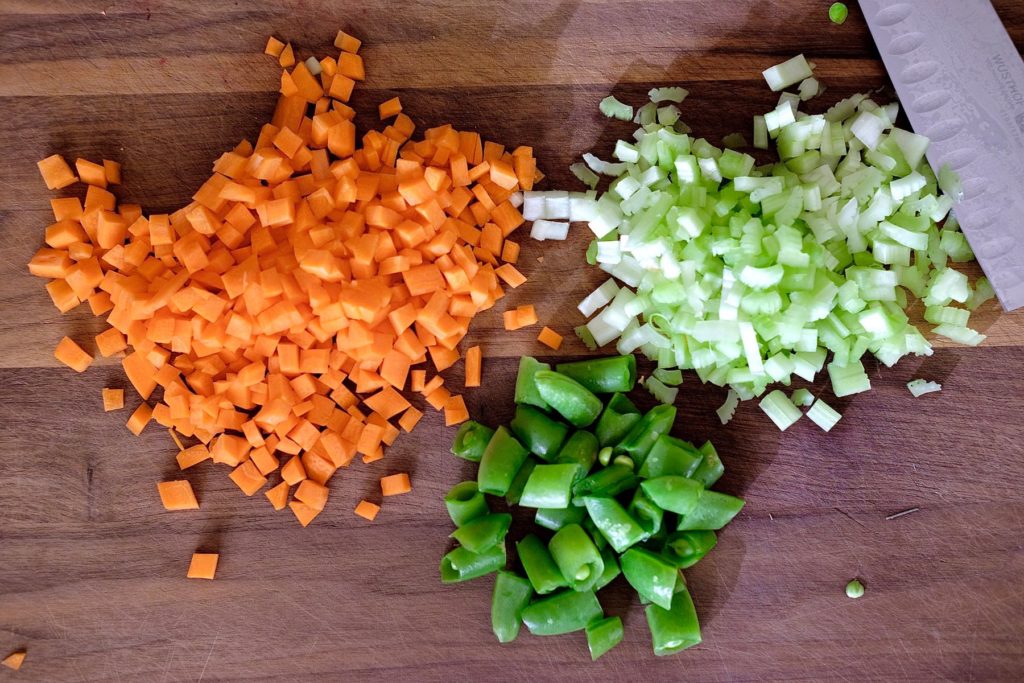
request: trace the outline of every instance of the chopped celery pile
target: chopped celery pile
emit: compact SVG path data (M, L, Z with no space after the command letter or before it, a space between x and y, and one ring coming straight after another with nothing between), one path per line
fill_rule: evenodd
M586 193L525 193L524 213L528 219L586 221L594 234L586 259L613 276L578 305L588 322L579 332L588 343L601 347L614 342L619 353L642 352L663 370L694 369L701 380L733 390L718 413L723 422L731 417L736 399L748 400L763 394L771 384L789 385L793 375L810 381L826 368L836 397L871 389L861 358L869 352L889 367L908 354L931 355L932 346L906 314L911 299L922 299L933 332L964 344L978 345L985 337L968 327L969 312L992 296L990 285L982 278L973 289L966 276L950 265L974 258L951 210L960 182L944 168L938 179L924 160L928 139L895 126L898 104L881 105L862 93L839 101L823 114L812 115L799 111L802 100L822 91L812 74L813 65L801 55L763 72L773 91L799 86L801 95L783 91L778 107L754 119L753 146L767 149L772 142L778 161L761 165L743 150L723 149L693 135L679 118L684 89L652 89L650 102L633 111L639 127L630 138L617 141L611 162L587 153L573 171L592 189ZM782 392L761 405L782 428L801 414ZM812 420L828 430L838 417L821 401L811 407ZM664 400L670 396L669 385L657 377L647 388ZM608 116L623 116L621 103L606 101L601 108ZM612 178L605 192L595 193L594 175Z

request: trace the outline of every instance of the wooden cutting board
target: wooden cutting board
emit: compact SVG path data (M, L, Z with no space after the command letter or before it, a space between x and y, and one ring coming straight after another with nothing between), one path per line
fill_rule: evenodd
M434 681L761 680L1020 680L1024 673L1024 447L1024 318L987 305L976 318L990 340L974 350L942 344L931 358L906 360L893 370L868 362L874 391L834 402L845 419L827 436L805 419L783 435L750 403L723 429L713 413L725 393L688 375L680 396L678 430L689 439L713 438L729 469L720 487L749 501L711 555L687 574L701 618L705 643L667 660L653 657L641 609L621 580L609 591L606 609L626 619L626 642L598 663L590 664L582 634L496 645L489 631L490 579L442 587L436 568L451 529L439 498L473 469L445 452L452 435L435 412L372 466L353 465L332 482L332 504L308 530L258 496L246 500L220 470L205 466L188 473L203 505L196 513L166 513L158 503L154 482L176 474L170 438L153 426L136 439L122 427L128 412L103 414L99 389L126 384L115 362L99 362L83 376L55 366L51 350L64 333L86 344L101 327L83 310L61 317L25 266L49 221L48 198L34 162L52 153L123 161L126 181L119 195L157 213L186 203L220 152L255 134L272 110L279 69L260 52L269 33L294 42L302 55L328 52L337 27L363 37L369 78L355 99L361 129L374 124L376 103L397 94L420 127L450 122L506 144L534 146L551 188L575 186L566 166L590 148L605 154L632 127L599 117L596 103L609 93L638 104L652 85L682 84L691 90L683 118L714 142L775 104L759 71L802 50L829 90L812 109L887 81L857 8L843 27L829 24L826 0L638 2L313 2L305 0L193 3L182 0L47 2L4 0L0 3L0 350L0 653L27 646L29 658L18 675L0 669L0 679L25 681L366 680ZM503 304L536 303L542 321L567 335L581 321L574 304L603 277L582 263L587 233L582 226L565 243L523 243L522 267L531 280L474 323L471 339L485 346L485 386L466 395L472 414L492 423L508 419L516 357L525 353L551 356L534 341L536 329L500 332ZM387 502L377 522L366 524L350 512L358 498L375 495L381 474L411 471L415 491ZM186 581L188 558L196 548L221 552L217 581ZM1004 0L996 4L1017 45L1024 45L1024 5ZM904 386L916 376L942 382L943 392L914 400ZM865 598L849 601L842 589L855 576L868 586ZM585 353L571 338L559 356ZM461 363L448 374L458 386Z

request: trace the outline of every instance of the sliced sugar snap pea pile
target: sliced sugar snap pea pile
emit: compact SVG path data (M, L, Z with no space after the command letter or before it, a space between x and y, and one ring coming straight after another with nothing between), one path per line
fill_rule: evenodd
M472 420L460 426L451 453L480 465L476 481L461 481L445 496L445 505L457 528L450 536L459 544L441 559L441 581L453 583L495 574L492 602L492 630L501 644L515 640L523 623L532 635L558 635L584 630L592 659L597 659L622 641L622 618L605 614L597 593L622 573L644 604L655 655L670 655L702 642L698 618L681 570L692 567L716 545L717 533L744 507L741 499L709 489L725 471L711 442L699 447L670 435L677 411L672 405L658 405L644 415L626 395L637 383L636 357L628 355L549 365L527 356L521 359L515 389L515 414L509 425L493 429ZM515 542L516 568L508 568L507 541L512 515L492 511L486 496L503 497L509 508L531 508L538 529Z

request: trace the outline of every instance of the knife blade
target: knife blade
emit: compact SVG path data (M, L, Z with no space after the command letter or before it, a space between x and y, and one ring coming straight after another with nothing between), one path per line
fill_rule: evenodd
M931 139L926 155L936 174L945 163L960 175L964 193L953 209L961 227L1004 308L1009 311L1024 306L1024 63L989 0L861 0L860 5L903 107L915 131Z

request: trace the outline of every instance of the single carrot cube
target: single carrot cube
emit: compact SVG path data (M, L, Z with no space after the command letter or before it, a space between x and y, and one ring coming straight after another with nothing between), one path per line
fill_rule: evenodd
M554 350L558 350L563 342L563 336L559 334L550 328L546 326L544 326L538 336L538 341Z
M394 97L379 104L378 108L380 119L383 120L398 115L402 110L402 106L399 97Z
M355 514L369 521L373 521L379 512L380 510L380 506L365 500L361 500L357 505L355 509Z
M88 367L92 364L92 357L87 353L77 344L68 337L63 337L55 348L52 356L76 372L85 372Z
M219 554L215 553L193 553L187 574L187 578L213 580L215 575L219 558Z
M117 388L102 388L102 396L104 411L107 412L120 409L124 407L124 390Z
M163 505L166 510L178 510L199 509L199 504L189 481L187 480L173 480L173 481L158 482L158 491Z
M411 485L408 473L399 473L392 475L382 477L380 481L383 496L390 496L408 493L411 489Z
M78 181L78 178L61 155L55 154L38 162L37 165L40 172L48 189L61 189L70 185Z

